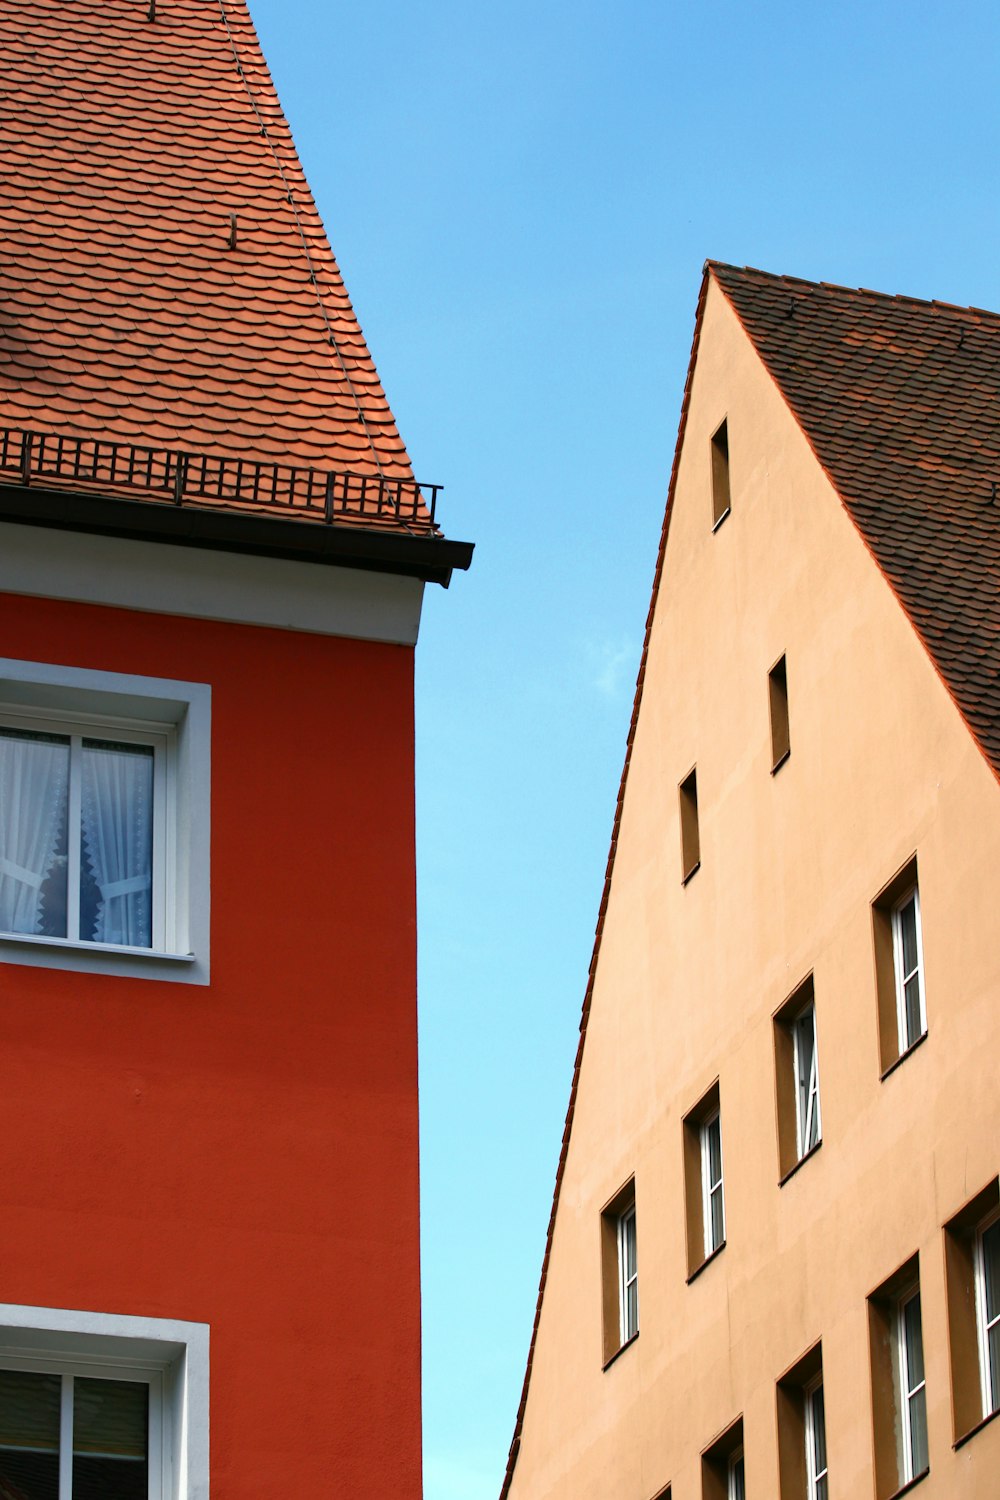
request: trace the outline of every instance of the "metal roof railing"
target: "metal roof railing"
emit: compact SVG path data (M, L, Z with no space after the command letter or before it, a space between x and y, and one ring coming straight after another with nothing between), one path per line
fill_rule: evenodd
M334 524L339 521L373 525L395 523L417 532L435 535L437 498L443 486L421 484L414 480L263 462L252 459L204 455L89 437L67 437L15 428L0 428L0 483L98 490L180 506L197 505Z

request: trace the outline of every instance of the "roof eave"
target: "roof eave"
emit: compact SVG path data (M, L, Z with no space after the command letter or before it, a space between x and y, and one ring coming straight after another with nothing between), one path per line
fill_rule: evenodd
M16 484L0 484L0 520L61 529L360 569L407 576L448 587L454 569L469 569L475 544L440 537L220 510L207 507L153 503L93 492L84 493Z

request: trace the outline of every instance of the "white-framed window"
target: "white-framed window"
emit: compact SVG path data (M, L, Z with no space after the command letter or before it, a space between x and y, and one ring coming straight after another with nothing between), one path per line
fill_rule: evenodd
M700 1123L704 1253L707 1258L725 1242L725 1220L720 1110L716 1109Z
M797 1145L800 1160L819 1143L822 1135L820 1105L815 1002L811 999L792 1021L795 1081Z
M975 1270L977 1323L983 1418L988 1417L1000 1408L1000 1211L996 1211L977 1228L975 1243Z
M807 1486L807 1500L828 1500L828 1474L826 1444L824 1391L821 1373L804 1388L805 1439Z
M208 1500L208 1329L206 1325L62 1310L0 1306L0 1495L6 1500Z
M899 1054L905 1053L927 1030L924 988L919 893L915 884L893 905L891 915Z
M902 1482L907 1483L928 1468L928 1444L920 1295L918 1287L900 1296L896 1304L895 1335L900 1417L901 1467Z
M729 1456L727 1471L727 1500L745 1500L745 1476L744 1453L742 1445Z
M637 1264L636 1212L634 1202L619 1215L617 1228L618 1250L619 1291L620 1341L622 1346L638 1333L638 1287Z
M210 689L204 685L0 659L0 961L33 964L208 983Z

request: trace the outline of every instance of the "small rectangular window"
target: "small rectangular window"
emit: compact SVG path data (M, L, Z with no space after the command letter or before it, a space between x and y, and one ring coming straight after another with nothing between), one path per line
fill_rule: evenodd
M620 1340L623 1345L638 1333L638 1303L636 1213L634 1202L619 1216L618 1227L619 1294Z
M743 1419L741 1417L723 1432L702 1455L702 1500L746 1500Z
M696 768L692 770L679 786L679 794L682 865L682 882L687 882L700 866L700 838L698 812L698 801Z
M821 1346L817 1343L777 1383L777 1418L780 1500L828 1500L824 1390Z
M886 1073L927 1034L921 912L916 860L912 859L876 898L872 909L882 1073Z
M899 1053L903 1054L927 1031L923 984L919 897L916 884L893 905L892 920Z
M713 515L713 529L718 526L730 512L731 502L728 427L727 420L723 420L711 438L711 460Z
M825 1407L823 1382L821 1374L805 1389L805 1434L807 1485L807 1500L828 1500L828 1472L826 1448Z
M960 1440L1000 1409L1000 1183L996 1177L945 1225L944 1245L955 1442Z
M922 1326L919 1288L915 1288L898 1298L895 1313L895 1333L897 1349L899 1385L899 1401L902 1417L902 1455L903 1463L902 1482L908 1482L928 1468L928 1454L925 1377L922 1342Z
M634 1178L617 1192L601 1212L602 1297L603 1315L603 1356L605 1365L639 1333L639 1320L636 1200Z
M725 1223L720 1112L717 1110L701 1124L701 1145L705 1255L711 1254L723 1244L725 1237Z
M790 754L790 740L786 659L784 654L770 671L768 677L771 741L772 773L781 767Z
M876 1494L879 1500L894 1495L897 1489L922 1475L928 1467L927 1409L918 1264L915 1256L869 1298L869 1333L872 1374L873 1419L875 1446Z
M774 1017L775 1071L779 1159L779 1174L781 1181L819 1145L822 1138L816 1012L813 980L810 976L782 1006Z
M50 1496L52 1500L85 1500L89 1496L114 1496L116 1500L149 1500L161 1490L151 1488L150 1417L150 1382L154 1383L157 1402L161 1399L159 1376L143 1380L117 1380L79 1375L0 1369L0 1495ZM159 1422L155 1432L158 1459Z
M977 1323L983 1417L991 1415L1000 1409L1000 1210L981 1224L977 1230L975 1267L977 1306Z
M707 1260L724 1246L726 1234L720 1100L719 1087L716 1083L683 1122L687 1232L689 1276L694 1275Z

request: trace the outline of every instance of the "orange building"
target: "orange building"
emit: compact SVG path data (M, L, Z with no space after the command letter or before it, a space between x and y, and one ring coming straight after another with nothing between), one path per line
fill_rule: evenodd
M188 1500L336 1494L418 1500L421 1484L412 662L424 586L469 565L472 547L445 539L435 519L436 489L417 484L306 184L243 0L0 0L5 155L0 244L0 1182L0 1495L7 1500Z
M1000 1100L996 1080L1000 964L994 929L1000 840L1000 439L1000 317L991 313L826 286L710 263L706 268L552 1211L525 1383L503 1490L504 1500L879 1500L916 1490L927 1500L992 1500L1000 1491Z

